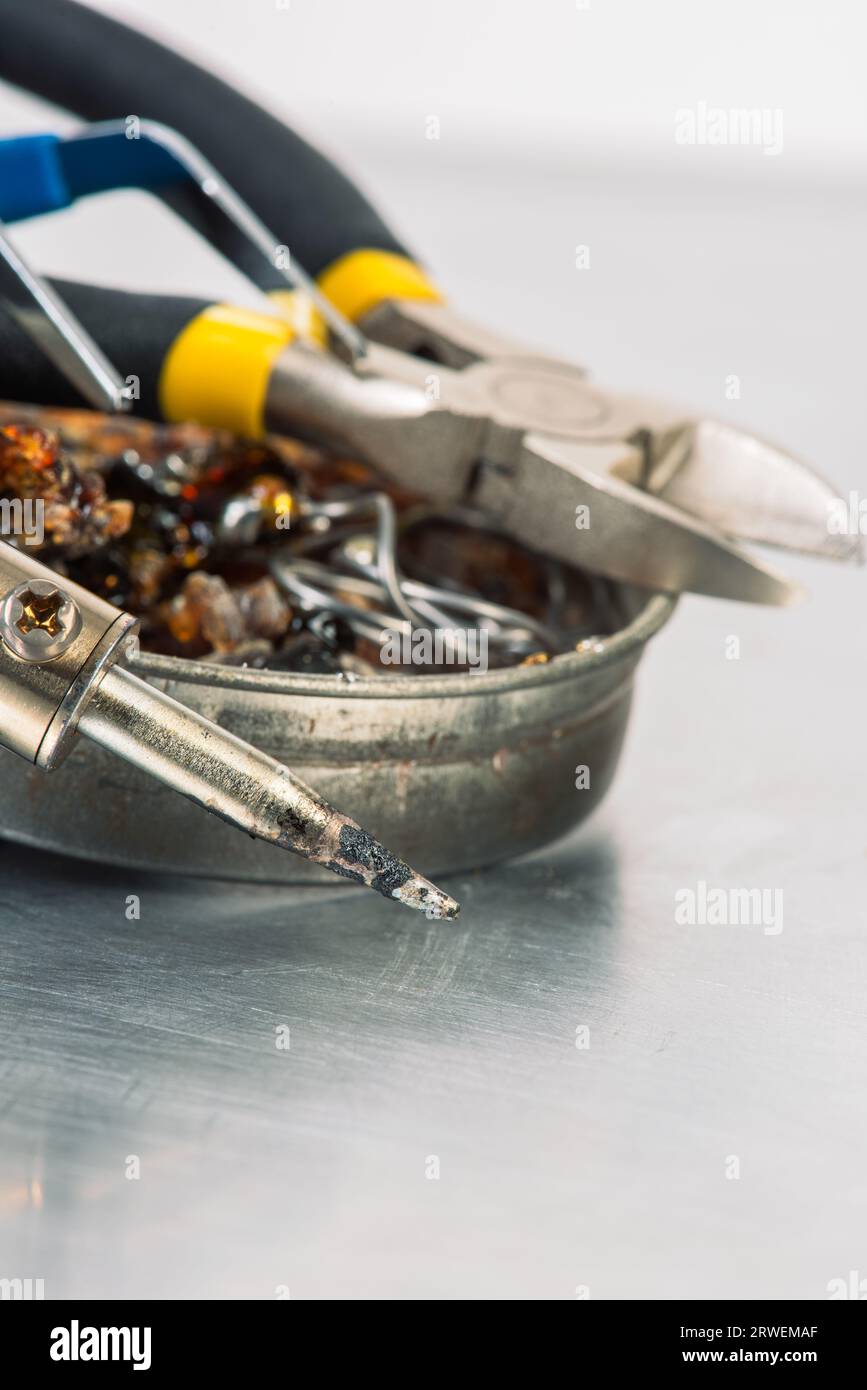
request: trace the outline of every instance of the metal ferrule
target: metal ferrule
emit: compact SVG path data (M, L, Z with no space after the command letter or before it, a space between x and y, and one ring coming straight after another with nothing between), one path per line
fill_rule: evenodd
M5 607L8 597L21 586L32 583L54 587L72 604L76 620L67 643L57 642L58 654L23 656L12 650L9 640L0 639L0 743L46 770L56 767L70 749L78 719L107 667L119 657L125 642L137 626L137 620L79 586L60 577L32 557L5 542L0 542L0 607Z

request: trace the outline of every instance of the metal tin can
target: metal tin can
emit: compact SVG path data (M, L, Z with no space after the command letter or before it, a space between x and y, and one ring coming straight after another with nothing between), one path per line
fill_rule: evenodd
M676 599L621 587L618 600L626 621L618 631L545 663L465 675L391 676L353 679L228 668L143 653L132 668L165 691L283 762L427 875L479 867L538 848L571 830L601 801L614 775L629 714L634 671L646 642L668 620ZM272 882L335 882L327 871L241 834L81 737L63 766L49 775L0 749L0 834L14 840L91 860L166 872ZM587 767L590 786L576 790L577 767Z

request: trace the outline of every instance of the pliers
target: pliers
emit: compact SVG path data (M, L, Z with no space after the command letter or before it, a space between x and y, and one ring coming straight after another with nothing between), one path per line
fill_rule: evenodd
M363 338L288 255L275 256L274 238L250 208L188 139L160 123L131 117L119 121L95 123L64 137L48 133L0 139L0 300L97 410L128 409L132 399L101 350L48 284L26 266L2 225L66 208L82 197L122 187L158 191L165 195L184 190L178 209L233 264L240 245L249 263L244 272L263 293L271 291L268 307L313 341L324 341L329 330L352 356L362 351Z
M92 120L106 120L131 111L177 131L212 163L269 232L275 252L288 248L329 302L330 353L308 341L276 314L274 295L285 295L285 280L229 232L224 247L273 299L263 314L193 300L136 295L67 284L56 288L108 357L140 382L138 410L172 419L190 418L248 433L289 432L354 450L387 475L438 503L471 503L491 515L503 531L546 553L614 578L645 586L772 603L788 603L798 591L786 578L741 550L738 541L751 541L838 559L859 558L859 538L832 534L826 520L835 491L802 462L734 427L659 402L596 388L579 367L532 351L464 321L355 188L329 162L253 102L179 55L104 16L66 0L0 0L0 75ZM0 387L4 395L60 405L79 398L8 318L0 322ZM166 182L155 189L204 232L208 218L182 188Z

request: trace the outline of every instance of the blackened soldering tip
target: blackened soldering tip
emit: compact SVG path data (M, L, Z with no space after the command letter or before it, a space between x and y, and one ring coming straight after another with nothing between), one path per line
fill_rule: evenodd
M423 911L429 919L455 919L461 910L457 901L423 877L381 844L371 835L339 812L330 809L330 820L326 840L329 846L326 854L320 845L311 857L339 875L369 887L412 908Z

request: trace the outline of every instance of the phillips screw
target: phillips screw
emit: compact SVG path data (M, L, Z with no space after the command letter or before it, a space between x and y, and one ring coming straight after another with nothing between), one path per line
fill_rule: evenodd
M49 581L31 580L20 584L7 595L0 609L0 636L9 649L22 660L38 662L50 661L67 650L80 634L82 623L81 612L76 602L61 588Z

